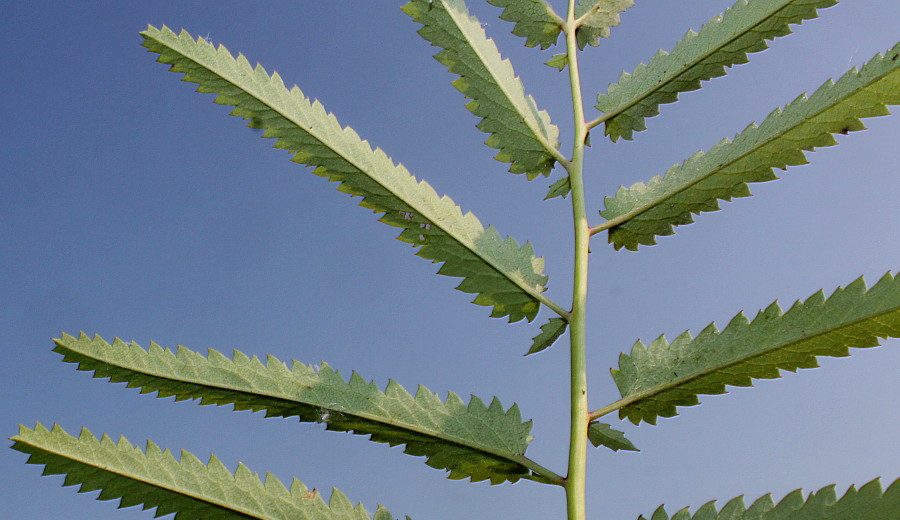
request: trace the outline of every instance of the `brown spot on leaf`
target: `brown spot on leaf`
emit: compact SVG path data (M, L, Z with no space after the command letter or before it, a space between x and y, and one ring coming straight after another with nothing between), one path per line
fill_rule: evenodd
M312 499L315 498L318 494L318 492L316 488L312 488L312 489L306 492L304 496L308 499Z
M848 135L850 131L850 127L849 126L845 126L837 132L843 135Z

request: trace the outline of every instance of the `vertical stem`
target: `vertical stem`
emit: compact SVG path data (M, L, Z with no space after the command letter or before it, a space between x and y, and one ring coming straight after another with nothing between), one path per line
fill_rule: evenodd
M574 122L573 153L568 174L571 186L574 234L573 299L569 323L570 333L570 437L566 491L568 520L585 520L585 466L589 412L587 400L587 384L585 358L585 309L587 292L589 231L585 210L582 172L584 145L588 131L584 116L577 56L578 47L575 32L575 0L569 0L567 17L564 29L566 43Z

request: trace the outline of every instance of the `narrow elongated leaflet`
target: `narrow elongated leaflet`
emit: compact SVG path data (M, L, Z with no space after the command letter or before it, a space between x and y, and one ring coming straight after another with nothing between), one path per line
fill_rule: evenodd
M698 33L690 29L668 54L661 50L646 64L640 63L631 73L623 72L617 83L610 84L605 94L598 95L596 107L605 114L600 119L605 125L605 133L614 141L620 138L633 139L633 132L645 129L645 119L659 114L659 105L675 102L679 93L699 89L702 81L724 75L727 67L749 61L747 54L762 51L768 47L766 41L790 34L790 26L818 16L817 10L837 4L837 0L738 0L731 8L709 20Z
M609 219L597 229L609 229L608 239L616 248L637 249L639 245L656 244L655 236L673 235L675 226L693 222L693 214L719 210L719 201L751 195L747 183L769 181L777 178L772 169L808 163L803 152L837 144L832 134L845 134L866 128L860 119L890 114L886 106L900 104L900 42L884 54L878 54L860 69L852 69L835 81L829 80L809 96L803 94L781 109L773 110L760 125L750 124L732 140L723 139L707 152L697 152L682 163L673 166L661 177L657 175L645 183L639 182L627 188L621 186L614 197L606 197L601 215Z
M75 337L64 334L56 343L55 351L63 355L66 362L77 363L79 370L93 371L95 377L107 377L114 382L126 382L129 387L139 387L142 393L158 392L159 397L174 396L176 400L199 399L201 404L233 405L236 410L263 410L267 416L298 417L301 421L325 423L327 429L369 435L372 441L393 445L405 444L405 453L425 457L429 466L450 471L449 477L457 479L489 480L493 483L516 480L531 474L524 453L530 439L531 422L522 422L517 405L505 410L495 397L488 406L474 395L467 404L451 392L444 401L421 385L413 396L395 382L389 381L384 391L354 372L347 382L336 370L324 363L318 367L295 362L289 367L270 355L265 362L235 350L230 359L210 348L205 356L180 346L175 352L151 342L147 351L135 344L116 339L111 345L98 336L91 338L84 334Z
M131 445L123 436L116 442L104 434L99 440L85 428L76 438L55 424L50 431L38 422L33 430L20 425L19 434L12 437L13 449L29 454L28 464L45 465L43 475L65 475L65 485L80 485L79 492L101 490L98 500L120 499L120 508L142 505L144 509L156 508L157 517L176 513L177 518L207 518L221 520L392 520L393 516L380 505L372 516L359 504L353 505L343 493L334 488L328 503L315 489L311 490L295 478L288 489L274 475L267 473L263 480L240 462L232 473L213 454L206 465L191 453L182 450L177 460L168 449L161 449L148 440L144 450Z
M401 7L411 18L423 26L417 32L424 38L441 49L434 58L447 67L450 72L459 76L452 84L470 100L465 106L481 120L476 127L490 135L485 144L499 150L495 158L502 162L510 163L509 172L524 173L529 180L541 175L549 175L556 162L564 158L559 151L558 128L551 123L549 115L538 108L532 96L526 94L523 86L508 60L502 58L493 40L487 37L479 21L469 13L463 0L413 0Z
M844 288L838 288L826 299L821 290L802 302L798 301L784 314L776 301L758 313L752 322L739 312L721 332L712 323L694 338L686 331L670 342L662 335L648 345L636 341L630 354L620 354L618 369L612 369L612 375L622 396L617 405L620 416L638 424L641 420L655 425L658 416L669 417L677 415L677 407L699 404L698 395L724 394L727 386L751 386L753 379L780 378L780 370L818 367L816 356L844 357L849 355L849 349L879 346L879 338L900 337L900 277L887 273L869 290L861 277Z
M492 307L492 317L507 317L512 321L534 318L541 302L545 302L546 276L542 274L543 260L535 257L530 244L520 245L510 237L504 238L492 227L485 228L473 214L464 212L447 196L440 196L425 182L417 179L377 148L373 149L351 129L344 127L316 101L311 101L296 87L287 90L278 74L269 74L260 66L253 67L243 56L233 57L224 46L215 47L201 38L195 40L185 31L177 35L167 28L157 29L152 26L142 33L145 47L159 55L158 61L172 65L170 71L184 73L183 80L199 84L198 91L217 93L215 103L235 106L231 113L249 120L249 126L264 129L263 137L276 138L274 146L290 150L294 161L314 167L312 173L340 182L339 190L362 198L361 205L383 214L380 221L403 229L398 238L419 247L417 255L443 264L438 273L463 278L457 289L477 295L473 303Z

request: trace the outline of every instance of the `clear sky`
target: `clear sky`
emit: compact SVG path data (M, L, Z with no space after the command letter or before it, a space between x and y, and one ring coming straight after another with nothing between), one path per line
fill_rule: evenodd
M330 364L348 375L352 369L382 385L391 377L404 385L514 402L535 422L529 456L560 473L565 469L567 353L562 343L538 356L522 357L541 322L508 325L453 288L459 281L441 276L370 213L234 119L138 46L147 23L187 29L277 71L443 194L519 241L529 240L546 262L551 298L568 299L571 252L568 200L542 201L549 180L510 175L493 157L446 71L395 1L4 2L0 13L2 135L0 181L0 412L5 437L16 433L16 424L59 423L72 434L79 428L190 451L205 460L212 451L232 469L237 462L324 490L335 486L373 511L377 503L414 518L561 518L564 497L558 489L527 482L494 486L454 481L398 449L284 419L157 398L91 378L61 362L49 339L64 331L220 350ZM741 309L751 315L777 298L785 306L822 288L827 292L862 275L871 283L899 264L900 117L866 119L869 130L838 137L840 145L809 154L811 165L790 168L779 181L751 187L756 196L731 203L637 253L613 250L599 235L593 245L588 341L592 408L619 397L607 371L633 342L726 322ZM823 359L822 367L711 397L654 427L613 421L642 450L639 454L593 450L589 457L589 518L633 519L665 502L671 510L746 493L749 498L836 483L839 490L881 475L886 483L900 476L900 450L897 446L900 345L896 340L845 359ZM586 171L589 211L598 224L603 195L657 174L833 77L894 45L900 25L900 4L894 0L843 1L721 78L665 107L632 142L614 144L595 135ZM603 44L581 54L585 96L590 100L619 75L731 5L731 0L640 0ZM153 514L83 497L9 449L0 452L2 518L141 519ZM468 2L543 109L549 110L568 148L571 124L565 76L541 64L554 52L526 48L486 1Z

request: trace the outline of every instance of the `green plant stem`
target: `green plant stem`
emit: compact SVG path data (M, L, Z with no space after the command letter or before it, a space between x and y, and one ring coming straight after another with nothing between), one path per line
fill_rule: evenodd
M570 334L570 437L566 488L567 520L585 520L585 472L588 422L589 418L585 353L585 313L588 271L588 250L590 235L585 209L583 179L583 156L587 130L585 123L577 56L575 0L569 0L567 18L564 28L566 42L574 124L573 152L568 171L571 185L574 235L573 300L569 318Z

